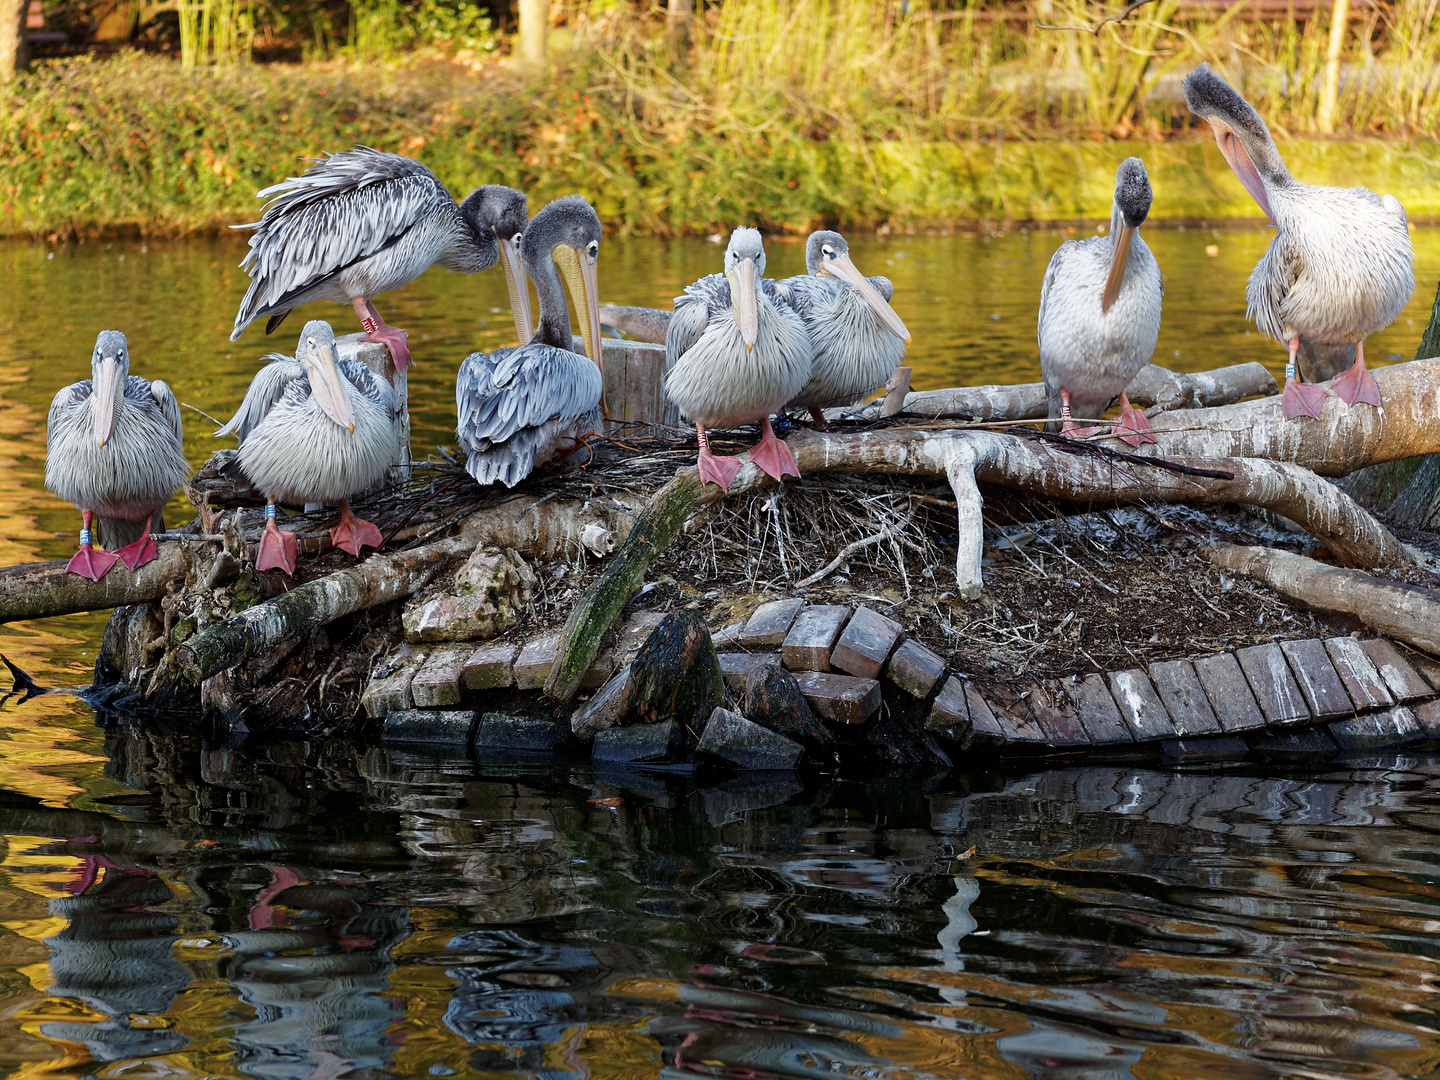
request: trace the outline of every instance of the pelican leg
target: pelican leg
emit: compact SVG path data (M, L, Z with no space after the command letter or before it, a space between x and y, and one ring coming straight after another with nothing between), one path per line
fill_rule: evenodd
M1361 403L1368 404L1378 408L1382 404L1377 384L1365 365L1362 340L1355 343L1356 359L1353 366L1333 379L1330 385L1336 394L1350 405Z
M784 442L776 438L768 416L762 419L762 427L763 433L761 442L750 451L751 460L765 472L776 480L780 480L787 474L799 477L800 473L793 454Z
M67 565L66 570L97 582L101 579L118 560L118 555L92 547L92 529L93 513L89 511L82 511L82 529L80 535L79 548Z
M1317 385L1298 382L1297 373L1297 356L1299 348L1299 339L1297 335L1289 340L1289 357L1286 368L1286 379L1282 395L1282 408L1285 419L1293 419L1301 417L1319 417L1325 398L1325 391Z
M1061 388L1062 405L1061 412L1061 436L1071 438L1085 438L1095 433L1099 429L1095 427L1080 428L1076 426L1072 418L1071 407L1071 395L1067 389Z
M293 575L298 554L298 539L294 533L279 530L275 518L275 503L268 500L266 508L266 524L257 548L256 569L260 571L279 569L288 575Z
M357 298L352 301L352 305L366 332L361 340L382 343L389 349L397 371L403 371L412 361L408 347L408 331L387 325L368 298Z
M712 454L704 425L696 423L699 448L697 470L702 483L713 483L726 491L740 470L740 462L731 457Z
M148 515L142 536L135 541L116 550L115 554L126 567L133 571L158 558L158 548L153 539L150 531L153 515Z
M818 430L828 430L828 421L824 414L823 410L817 407L810 407L809 411L811 415L813 427Z
M1119 436L1123 442L1137 448L1144 442L1155 443L1155 438L1150 433L1150 425L1144 411L1134 408L1123 391L1120 396L1121 409L1117 424L1113 427L1113 433Z
M334 546L358 557L361 553L362 545L377 549L383 545L383 537L377 526L354 515L346 500L340 500L341 521L329 531Z

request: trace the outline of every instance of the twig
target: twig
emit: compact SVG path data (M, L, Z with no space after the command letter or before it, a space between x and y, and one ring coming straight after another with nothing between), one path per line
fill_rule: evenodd
M1113 22L1118 23L1123 21L1141 7L1155 0L1135 0L1118 14L1108 15L1092 26L1082 25L1059 25L1035 24L1037 29L1052 30L1071 30L1089 32L1096 35L1105 24Z
M807 587L819 581L831 573L857 552L888 539L894 530L888 527L880 532L849 544L843 548L829 564L797 583L796 588Z
M218 426L224 426L224 422L219 421L209 414L185 402L179 402L182 407L190 409L214 423Z

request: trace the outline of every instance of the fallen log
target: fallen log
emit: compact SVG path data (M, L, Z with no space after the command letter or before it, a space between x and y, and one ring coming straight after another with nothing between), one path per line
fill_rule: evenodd
M1209 556L1213 565L1261 581L1279 593L1316 610L1350 615L1375 631L1440 657L1440 592L1408 584L1380 580L1360 571L1334 567L1292 552L1267 548L1228 545L1215 548Z
M132 572L118 562L98 583L66 571L67 560L26 564L0 569L0 623L114 608L122 605L154 601L164 596L168 583L186 578L189 556L183 542L159 545L159 558Z

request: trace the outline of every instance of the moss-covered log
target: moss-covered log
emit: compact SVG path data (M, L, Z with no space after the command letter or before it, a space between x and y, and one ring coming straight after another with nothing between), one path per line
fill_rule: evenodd
M159 558L132 572L118 562L98 583L66 571L66 560L26 564L0 569L0 623L108 609L124 605L156 601L163 597L170 582L184 579L187 572L187 556L181 542L167 542L159 546Z

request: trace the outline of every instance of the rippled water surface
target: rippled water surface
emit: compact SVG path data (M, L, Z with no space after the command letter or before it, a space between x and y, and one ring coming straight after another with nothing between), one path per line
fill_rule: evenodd
M1425 1077L1440 1072L1439 760L1409 756L1346 761L1309 772L1189 771L1110 765L802 785L787 779L608 773L327 744L221 747L96 716L69 693L0 701L0 1068L15 1076L334 1078L391 1076L680 1077ZM232 346L227 335L244 281L234 240L155 244L0 244L0 282L11 317L0 340L0 565L65 555L73 546L76 514L42 491L45 412L56 389L84 375L97 329L124 328L141 374L169 379L184 403L227 419L266 347L288 348L307 314L353 329L350 312L327 304L298 314L268 343L256 328ZM1054 233L854 240L856 264L894 277L920 387L1037 379L1033 314L1045 263L1061 237ZM1260 229L1148 231L1168 281L1159 362L1188 371L1259 358L1278 371L1284 352L1246 329L1242 281L1267 239ZM408 328L420 368L411 384L417 451L450 438L453 371L467 350L502 343L509 328L500 278L431 275L379 303L389 321ZM716 244L607 239L600 266L607 300L658 304L720 260ZM102 616L0 627L0 649L50 687L87 683ZM1440 274L1440 230L1417 230L1419 291L1406 314L1366 349L1373 362L1412 355ZM188 454L197 465L215 447L206 418L186 410ZM771 242L769 273L798 272L802 247Z

